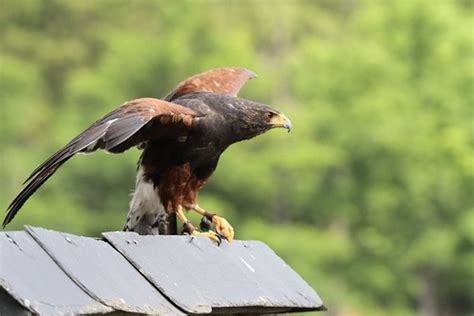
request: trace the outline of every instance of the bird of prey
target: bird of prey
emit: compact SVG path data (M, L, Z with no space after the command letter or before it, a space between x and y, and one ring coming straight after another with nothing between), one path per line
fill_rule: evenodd
M206 183L215 170L221 155L230 144L252 138L273 128L282 128L291 129L291 122L285 115L267 105L237 97L237 94L246 81L257 76L252 72L243 68L220 68L210 70L189 78L182 82L162 100L153 98L142 98L129 101L120 106L97 121L36 168L25 182L25 187L8 207L3 227L9 223L32 194L67 161L77 153L90 153L100 149L114 154L121 153L132 147L137 147L143 150L138 163L136 186L130 206L124 230L137 232L141 234L156 234L159 221L169 214L176 214L177 218L183 223L184 231L194 236L205 235L218 243L224 238L231 242L234 237L234 229L224 218L206 211L197 204L197 194ZM184 211L195 210L216 229L202 232L189 222Z

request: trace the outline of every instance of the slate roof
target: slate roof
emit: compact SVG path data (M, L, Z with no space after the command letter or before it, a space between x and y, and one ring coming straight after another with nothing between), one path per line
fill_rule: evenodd
M26 226L24 231L0 232L0 315L28 315L32 313L43 315L86 314L97 314L118 312L160 315L243 313L273 313L318 310L325 310L322 301L315 291L264 243L257 241L235 241L230 244L223 242L219 248L205 237L193 238L186 236L144 236L128 232L113 232L103 233L103 238L99 239L52 231L41 228Z

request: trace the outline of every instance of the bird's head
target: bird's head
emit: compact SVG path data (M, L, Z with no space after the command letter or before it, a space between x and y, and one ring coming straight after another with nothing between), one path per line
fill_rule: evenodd
M247 111L243 111L246 114L241 117L247 128L256 133L256 135L263 133L271 129L276 128L285 128L290 132L292 125L290 120L281 112L266 105L253 102L247 107Z
M284 128L288 130L288 132L290 132L292 127L291 121L282 113L278 111L272 109L272 111L268 111L267 116L269 118L269 122L268 123L271 127L272 128Z
M190 107L194 110L202 114L202 117L197 119L200 122L201 126L205 126L205 130L219 138L224 143L228 145L235 142L252 138L268 131L274 128L284 128L290 131L292 126L291 121L281 112L267 105L252 101L227 95L204 92L199 92L184 95L173 102Z
M233 132L237 135L239 135L239 140L249 139L258 135L264 133L273 128L284 128L290 131L292 127L291 121L281 112L267 105L239 98L228 99L230 100L225 105L228 110L227 112L229 117L231 117Z

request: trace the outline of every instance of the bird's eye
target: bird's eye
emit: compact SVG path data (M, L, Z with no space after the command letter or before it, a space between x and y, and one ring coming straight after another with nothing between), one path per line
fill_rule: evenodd
M269 119L273 118L273 117L275 114L271 112L267 112L267 116Z

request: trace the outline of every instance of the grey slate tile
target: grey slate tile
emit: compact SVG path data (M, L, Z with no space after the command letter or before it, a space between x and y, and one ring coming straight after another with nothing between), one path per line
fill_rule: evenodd
M62 271L42 248L25 232L0 232L0 286L26 308L32 312L44 315L83 314L92 313L101 313L111 311L112 309L97 302L81 289ZM5 301L9 297L4 295ZM11 307L10 311L17 310Z
M242 311L256 309L270 311L325 310L320 298L315 291L264 243L256 241L235 241L230 244L225 242L219 247L205 237L193 238L186 236L142 236L135 233L112 232L102 234L111 243L172 301L186 311L194 313L227 312L236 307Z
M184 314L176 308L119 253L107 242L88 237L84 237L27 226L26 230L43 248L65 272L91 296L100 302L117 310L135 313L143 313L163 315L179 315ZM57 289L62 289L62 285L57 285Z

